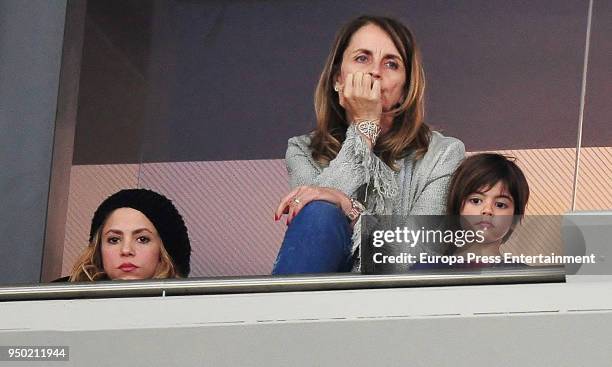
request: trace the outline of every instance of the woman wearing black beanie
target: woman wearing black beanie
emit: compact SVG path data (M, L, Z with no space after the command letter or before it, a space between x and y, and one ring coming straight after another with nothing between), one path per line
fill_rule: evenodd
M89 244L85 251L77 261L69 277L69 281L94 281L98 280L168 278L187 277L190 271L190 255L191 249L187 229L181 216L171 201L164 196L153 191L144 189L120 190L103 201L95 212L90 229Z

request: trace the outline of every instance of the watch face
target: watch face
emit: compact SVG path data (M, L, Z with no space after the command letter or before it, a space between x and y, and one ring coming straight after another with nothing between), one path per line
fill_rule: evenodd
M363 204L356 200L352 200L352 204L353 208L360 212L363 212L365 210L365 206Z
M362 214L365 209L364 205L362 204L358 201L354 199L351 199L352 208L350 213L348 215L349 219L352 221L356 219Z

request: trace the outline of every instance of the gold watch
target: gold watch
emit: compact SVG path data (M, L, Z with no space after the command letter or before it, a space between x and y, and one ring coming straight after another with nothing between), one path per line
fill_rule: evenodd
M365 210L366 209L364 205L355 199L354 198L350 198L351 204L351 209L347 216L351 222L352 222L359 218L359 217Z

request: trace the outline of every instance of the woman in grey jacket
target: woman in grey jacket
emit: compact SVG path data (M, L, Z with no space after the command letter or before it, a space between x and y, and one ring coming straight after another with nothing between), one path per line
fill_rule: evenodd
M338 34L315 91L317 129L310 134L291 138L287 149L286 162L292 190L281 201L275 214L276 221L286 213L288 228L274 267L273 274L309 273L349 271L359 254L360 236L360 216L364 214L433 215L444 214L447 190L451 175L464 157L464 147L461 141L432 131L423 121L425 80L420 54L412 33L399 21L385 17L361 16L346 24Z

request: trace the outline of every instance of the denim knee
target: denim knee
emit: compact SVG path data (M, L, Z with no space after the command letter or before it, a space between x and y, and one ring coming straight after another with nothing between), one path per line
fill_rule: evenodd
M344 251L350 251L351 245L350 241L352 232L351 226L345 213L336 205L326 201L311 201L299 212L290 225L289 231L293 232L295 231L307 236L328 242L331 241L335 243L344 242Z
M351 240L352 229L348 220L343 211L334 204L324 201L314 201L307 204L292 221L287 230L273 269L273 274L316 273L346 271L350 270Z
M317 222L321 224L335 224L348 222L347 218L343 211L336 205L326 201L317 200L309 203L299 212L295 219L299 218L301 216L302 218L307 217L309 221L315 220Z

